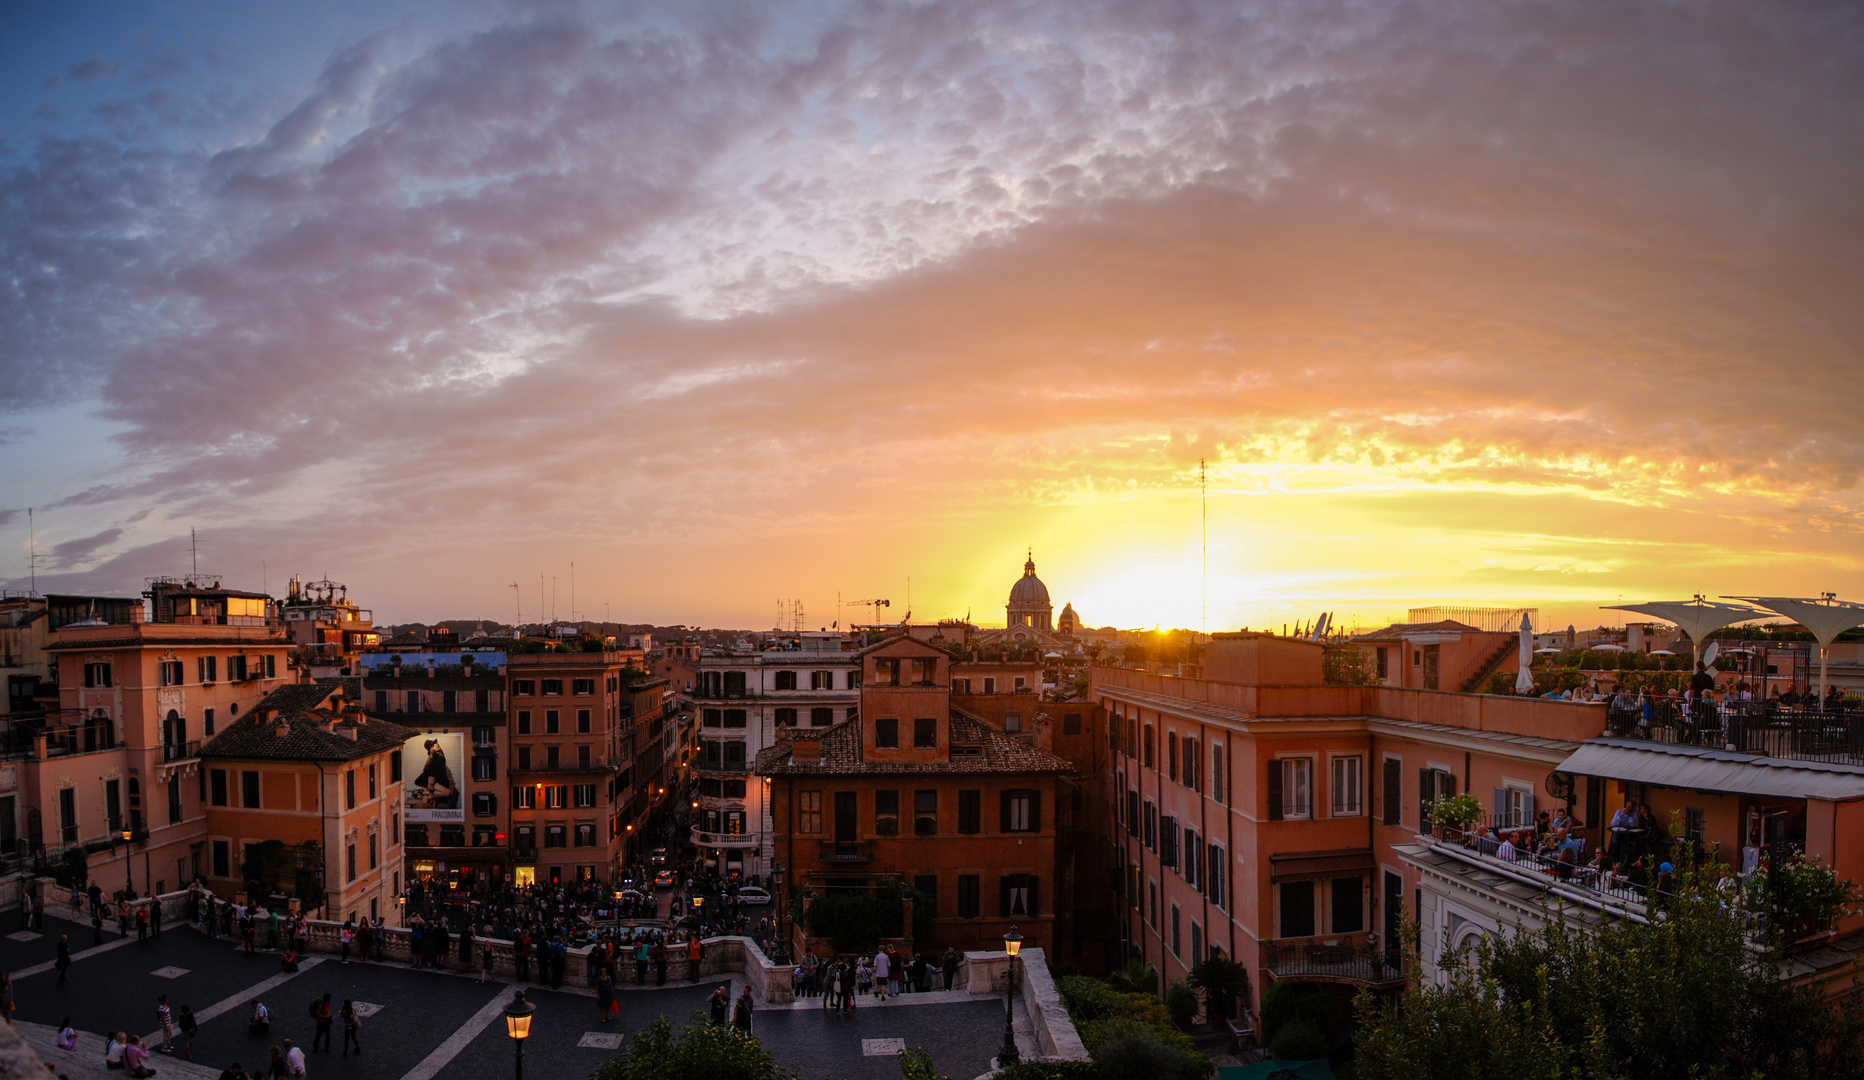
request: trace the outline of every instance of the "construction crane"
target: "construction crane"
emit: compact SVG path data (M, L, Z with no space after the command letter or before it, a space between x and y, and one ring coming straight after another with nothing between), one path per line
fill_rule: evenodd
M890 608L890 599L870 599L848 602L855 606L867 606L873 609L872 625L878 625L878 611L882 608Z

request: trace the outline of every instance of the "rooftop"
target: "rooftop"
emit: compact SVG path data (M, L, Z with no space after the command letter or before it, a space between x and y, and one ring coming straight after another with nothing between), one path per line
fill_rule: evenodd
M395 723L367 718L356 708L345 709L344 691L349 688L345 680L333 679L286 686L272 692L202 745L201 759L323 761L347 761L399 748L416 733Z
M964 774L1073 773L1074 767L1067 761L1013 739L966 712L954 709L950 716L948 737L952 747L976 747L976 751L951 754L947 759L931 761L868 761L863 754L862 720L852 719L822 730L819 757L794 757L791 752L797 741L806 747L812 740L785 740L759 753L754 770L758 775L897 774Z

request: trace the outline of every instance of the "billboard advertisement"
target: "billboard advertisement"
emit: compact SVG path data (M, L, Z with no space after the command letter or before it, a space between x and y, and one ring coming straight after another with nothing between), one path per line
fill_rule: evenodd
M459 733L426 733L414 736L404 744L402 759L404 819L409 822L463 823L465 819L458 770L464 766L463 735Z

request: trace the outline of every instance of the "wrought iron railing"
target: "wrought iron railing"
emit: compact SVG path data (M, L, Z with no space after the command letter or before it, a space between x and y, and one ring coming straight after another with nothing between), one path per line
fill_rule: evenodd
M1368 946L1343 940L1303 939L1292 941L1264 942L1263 947L1265 965L1276 978L1332 979L1376 986L1402 983L1406 977L1398 959Z
M1834 706L1822 711L1816 704L1786 706L1766 701L1692 702L1669 698L1654 698L1640 701L1612 701L1607 710L1607 732L1612 736L1757 754L1779 758L1853 764L1864 763L1864 710Z

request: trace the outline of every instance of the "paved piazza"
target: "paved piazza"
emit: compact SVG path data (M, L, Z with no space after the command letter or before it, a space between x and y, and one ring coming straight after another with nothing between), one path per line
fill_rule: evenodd
M91 927L47 916L43 935L0 934L0 969L14 974L18 1028L41 1054L72 1078L123 1075L102 1069L102 1035L113 1028L160 1039L155 998L166 993L174 1011L188 1004L202 1020L193 1063L156 1054L158 1076L212 1079L233 1060L251 1069L266 1063L269 1047L287 1038L308 1049L314 1032L309 1003L329 992L336 1007L346 998L369 1006L360 1034L364 1054L341 1058L341 1021L333 1026L336 1048L310 1055L309 1076L385 1080L484 1080L512 1075L513 1049L500 1014L513 986L465 975L309 956L298 974L283 975L276 953L245 954L232 940L207 938L187 925L170 927L161 940L143 944L106 932L104 946L93 949ZM818 999L758 1011L753 1030L783 1066L810 1078L834 1076L840 1080L898 1080L893 1040L930 1050L941 1073L964 1080L984 1074L1002 1037L1002 1000L934 993L863 1005L852 1014L826 1013ZM620 1016L600 1024L592 990L527 987L526 998L538 1007L524 1054L530 1080L581 1080L642 1026L663 1013L682 1023L717 983L619 990ZM247 1034L248 1001L256 996L274 1011L273 1029L266 1038ZM59 933L69 934L75 960L66 985L60 986L52 962ZM66 1016L81 1034L76 1052L54 1048L51 1035ZM1019 1041L1025 1054L1032 1051L1019 1009Z

